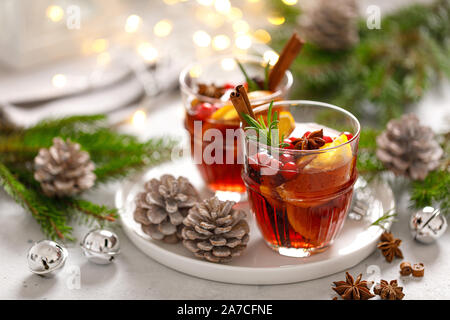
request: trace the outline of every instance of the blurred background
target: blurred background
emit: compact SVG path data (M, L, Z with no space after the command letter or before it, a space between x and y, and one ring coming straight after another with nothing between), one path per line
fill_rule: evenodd
M296 85L290 96L299 99L314 99L336 103L381 126L389 119L407 111L410 105L426 119L430 119L430 105L442 116L436 124L437 131L448 129L450 96L448 81L448 1L372 0L348 1L280 0L14 0L1 0L0 6L0 105L5 116L20 125L29 126L44 118L74 114L109 113L113 122L145 123L149 110L167 108L171 104L181 104L177 89L179 72L188 63L214 55L247 53L261 56L270 63L274 64L283 45L293 31L297 31L309 41L292 68ZM417 107L425 100L427 108ZM425 12L422 7L414 7L414 2L429 10ZM377 27L378 17L384 22ZM426 42L430 50L423 49Z

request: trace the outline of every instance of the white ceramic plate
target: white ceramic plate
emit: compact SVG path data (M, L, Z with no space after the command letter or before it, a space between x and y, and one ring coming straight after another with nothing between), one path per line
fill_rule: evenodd
M368 207L366 216L360 220L354 220L347 218L342 231L331 247L324 252L316 254L306 258L293 258L279 255L265 244L253 218L249 217L251 231L248 247L242 256L236 258L227 264L216 264L200 260L194 257L180 244L172 245L153 240L141 231L140 225L134 221L133 216L135 195L142 190L144 182L153 177L159 178L162 174L169 173L177 176L181 175L187 177L200 192L207 196L201 177L189 159L184 159L154 168L127 181L122 184L116 195L116 205L120 210L121 220L124 231L133 243L148 256L168 267L193 276L222 282L242 284L279 284L296 282L314 279L345 270L361 262L375 250L377 242L382 232L382 228L369 225L395 206L392 190L386 183L379 180L367 183L360 178L355 186L368 200ZM249 211L248 204L244 202L238 205L244 210Z

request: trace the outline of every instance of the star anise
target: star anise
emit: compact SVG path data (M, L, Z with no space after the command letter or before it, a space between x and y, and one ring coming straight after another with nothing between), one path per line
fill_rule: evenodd
M222 97L226 90L224 87L216 86L214 83L210 84L204 84L200 83L199 85L198 83L198 94L212 98L214 98L218 99Z
M321 130L314 131L303 137L295 140L292 142L294 145L295 149L302 150L311 150L318 149L324 145L325 144L325 140L323 138L323 129L319 129Z
M353 277L346 271L346 281L342 281L332 282L336 286L331 288L345 300L367 300L372 298L376 295L371 294L366 281L361 279L363 274L359 274L355 282Z
M394 238L393 234L388 232L384 232L380 237L380 241L377 246L380 249L386 260L386 261L391 262L393 261L394 257L403 258L403 256L402 252L399 248L400 245L402 241L400 239Z
M398 280L393 280L389 283L385 280L381 280L379 285L378 283L374 288L374 293L378 295L384 300L401 300L406 295L401 291L403 291L403 287L399 287L397 281Z

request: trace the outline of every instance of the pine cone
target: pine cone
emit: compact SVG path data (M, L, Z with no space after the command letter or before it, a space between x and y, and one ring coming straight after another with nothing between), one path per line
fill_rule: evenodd
M249 239L249 227L245 219L246 215L243 211L232 209L235 202L229 201L220 201L217 197L213 197L195 205L189 212L188 216L183 221L185 226L182 231L183 245L197 257L213 262L228 262L235 256L240 256L243 251L246 247Z
M387 125L386 129L382 134L377 137L377 150L376 155L386 167L398 175L404 175L409 177L414 180L423 180L427 175L429 171L436 169L439 165L439 160L443 154L443 150L434 138L434 134L431 128L426 126L421 126L416 115L412 114L407 114L398 119L391 120Z
M338 50L347 49L357 43L359 39L357 25L358 11L358 7L355 0L342 0L338 1L322 0L314 0L314 4L310 4L309 8L305 8L305 14L300 16L299 25L299 33L309 41L324 49L331 50Z
M185 177L178 177L177 179L171 175L164 175L159 179L152 179L145 184L145 191L136 195L136 208L134 214L134 219L141 224L142 230L154 240L161 240L168 243L177 243L181 238L182 223L187 214L189 209L199 200L198 193Z
M96 179L96 175L93 172L95 165L90 159L89 153L81 150L79 143L73 143L69 140L66 142L60 138L54 138L52 146L48 149L42 148L34 159L35 169L34 178L41 183L44 194L50 197L56 196L61 197L68 196L72 196L77 194L92 187Z

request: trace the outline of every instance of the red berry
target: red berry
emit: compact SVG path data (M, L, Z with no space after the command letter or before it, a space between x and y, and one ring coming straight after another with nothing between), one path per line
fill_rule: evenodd
M281 169L281 173L283 177L287 180L293 179L298 174L297 169L296 163L292 161L284 164Z
M294 146L290 140L288 139L284 139L283 143L287 144L282 148L287 149L293 149L294 147Z
M234 89L235 87L235 85L231 83L225 83L223 87L223 88L228 90L229 89Z
M333 142L333 139L331 137L327 136L323 136L323 138L325 142L325 143L329 143Z
M216 107L210 103L205 102L196 106L195 113L197 118L201 120L205 120L209 118L216 110Z
M348 132L345 132L342 134L346 135L347 139L350 140L353 138L353 134L352 134Z
M294 160L294 159L293 155L289 154L282 154L280 157L281 162L286 163L295 161Z
M303 138L309 136L311 132L312 131L306 131L303 136Z
M299 139L295 137L291 137L287 139L290 140L292 142L296 140L297 140Z

